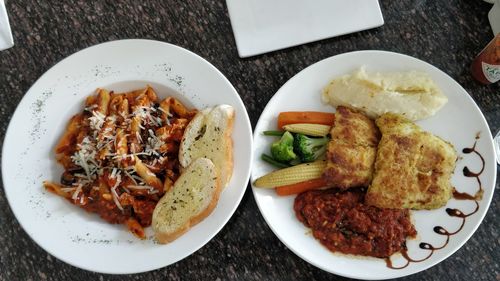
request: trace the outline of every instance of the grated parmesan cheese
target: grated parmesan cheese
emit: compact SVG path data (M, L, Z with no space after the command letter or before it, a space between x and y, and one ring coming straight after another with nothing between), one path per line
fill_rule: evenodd
M128 185L127 188L139 190L152 189L154 189L154 187L147 185Z
M164 110L163 108L159 107L158 110L164 113L164 115L165 113L167 117L165 119L167 120L165 120L167 124L167 125L171 126L171 121L170 123L169 117L173 117L173 113L172 115L171 113Z
M82 191L82 186L80 183L76 188L72 195L72 200L76 201L80 192Z
M90 128L95 131L99 131L102 127L104 125L105 119L105 115L104 115L98 111L94 111L96 110L92 111L92 116L88 118L90 122Z
M166 145L168 137L156 136L156 130L165 125L172 126L171 121L175 119L173 114L151 102L147 104L140 97L144 98L144 94L136 97L141 105L134 105L134 101L125 112L121 111L107 116L98 110L98 104L88 105L84 110L87 117L83 124L83 131L86 135L76 146L75 152L69 157L79 171L73 174L76 180L70 187L63 187L62 191L71 196L75 204L85 205L92 199L87 192L90 188L94 192L102 190L99 183L106 171L108 182L113 184L109 188L109 193L105 193L107 200L112 200L120 211L124 212L120 197L125 205L124 194L136 190L143 190L149 194L163 193L162 191L148 185L144 179L137 174L133 164L139 156L144 156L151 165L145 164L153 169L164 162L167 158L162 156L161 147ZM117 148L124 143L117 143L121 139L116 136L117 128L123 129L124 140L128 146L126 153L117 153ZM157 176L151 171L147 171L149 176ZM161 130L163 132L168 132L168 127ZM126 168L122 165L131 165ZM132 125L136 126L132 131ZM131 161L121 161L130 159Z
M118 173L116 175L116 181L113 187L111 187L111 191L114 203L115 203L119 210L123 211L123 208L119 201L119 197L116 191L116 189L119 185L121 182L121 176L118 171Z

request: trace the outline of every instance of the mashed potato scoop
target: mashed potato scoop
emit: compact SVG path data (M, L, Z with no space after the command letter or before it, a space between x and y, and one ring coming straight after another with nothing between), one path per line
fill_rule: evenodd
M332 80L324 89L322 95L322 100L327 103L335 107L340 106L349 106L364 111L370 118L376 118L387 112L399 114L413 121L427 118L433 115L443 107L449 101L446 97L427 73L415 71L401 72L375 73L367 73L363 66L360 69L353 73Z

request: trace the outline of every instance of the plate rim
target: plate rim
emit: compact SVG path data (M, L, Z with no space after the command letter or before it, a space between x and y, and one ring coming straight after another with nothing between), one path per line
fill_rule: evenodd
M253 183L256 177L253 170L255 159L255 156L252 163L252 172L250 176L252 192L260 213L268 226L279 240L282 243L292 252L306 262L317 268L329 273L345 277L363 280L383 280L389 278L399 278L415 274L426 270L442 262L461 249L477 230L482 223L489 209L495 190L493 186L490 198L482 198L485 203L485 211L480 216L477 222L473 227L471 232L467 234L465 238L458 243L457 247L436 261L428 264L422 268L417 270L413 270L401 275L390 277L371 278L367 279L354 275L340 273L320 267L317 263L309 261L299 252L294 249L280 236L264 214L261 206L262 202L258 200L259 194L259 188L255 187ZM280 92L293 80L298 76L307 71L317 64L324 63L329 60L337 59L342 56L356 55L361 54L381 54L404 57L406 59L415 60L429 67L438 71L446 76L447 80L459 87L466 95L466 96L480 114L481 119L485 124L487 131L487 145L493 147L493 140L491 130L487 121L483 113L467 90L448 74L439 68L423 60L409 55L391 51L370 49L359 50L337 54L329 57L324 58L309 65L295 74L284 83L273 95L269 100L263 110L257 122L253 132L254 143L256 143L256 139L259 135L258 128L262 120L262 113L270 109L270 105L277 97ZM493 185L495 185L497 178L497 170L493 168ZM321 102L318 97L318 102Z
M248 187L251 174L251 164L254 158L253 145L253 133L248 111L240 95L234 86L222 72L206 59L190 50L171 43L151 39L133 38L131 39L122 39L107 41L96 44L80 49L61 59L49 67L35 81L24 94L18 103L9 121L4 137L2 147L2 156L3 156L7 145L12 142L13 120L19 119L19 115L23 113L18 109L25 107L30 96L38 94L34 92L31 94L48 75L64 62L69 60L89 50L106 47L110 45L117 45L126 44L131 42L145 44L155 44L164 48L174 49L196 59L199 63L204 64L210 68L225 85L226 83L239 106L245 111L237 114L242 117L249 134L248 142L250 147L248 162L249 167L244 173L246 180L246 184L241 186L241 189L237 195L233 205L228 208L228 212L221 224L216 228L214 232L207 236L200 245L178 256L175 261L155 266L147 266L148 263L144 263L140 270L127 270L125 267L122 271L109 270L109 267L103 267L100 269L90 266L80 265L44 245L36 238L35 233L27 230L26 223L19 220L19 215L12 206L12 195L10 189L5 186L5 180L10 177L6 174L7 158L2 157L1 163L2 184L8 206L21 228L35 244L54 257L63 262L77 268L93 272L118 275L127 274L135 274L147 272L167 267L181 261L190 256L208 244L229 222L234 215L241 202ZM158 244L157 247L161 247L167 245Z

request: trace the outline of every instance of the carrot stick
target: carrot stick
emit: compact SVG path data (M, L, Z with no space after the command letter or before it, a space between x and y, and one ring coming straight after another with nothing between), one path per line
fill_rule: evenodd
M285 196L304 192L310 190L326 186L326 182L321 178L316 178L318 179L314 179L288 185L276 187L276 193L281 196Z
M278 117L278 128L281 129L284 125L302 123L323 124L332 126L334 122L335 117L334 113L319 112L313 111L291 111L287 112L281 112Z

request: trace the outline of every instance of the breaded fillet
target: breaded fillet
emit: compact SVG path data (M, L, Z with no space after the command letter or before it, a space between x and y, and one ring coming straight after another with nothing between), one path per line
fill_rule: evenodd
M390 113L386 113L375 121L383 135L378 146L374 177L364 201L369 205L386 208L434 209L445 205L452 195L453 189L450 182L451 175L454 170L457 157L455 150L451 144L428 132L424 132L416 125L402 116Z
M376 148L379 141L380 135L379 131L373 121L363 114L353 109L339 105L335 114L335 121L330 133L332 138L328 145L327 152L327 167L323 173L323 177L329 186L339 188L344 190L351 187L364 186L368 186L372 179L373 169L376 153Z

